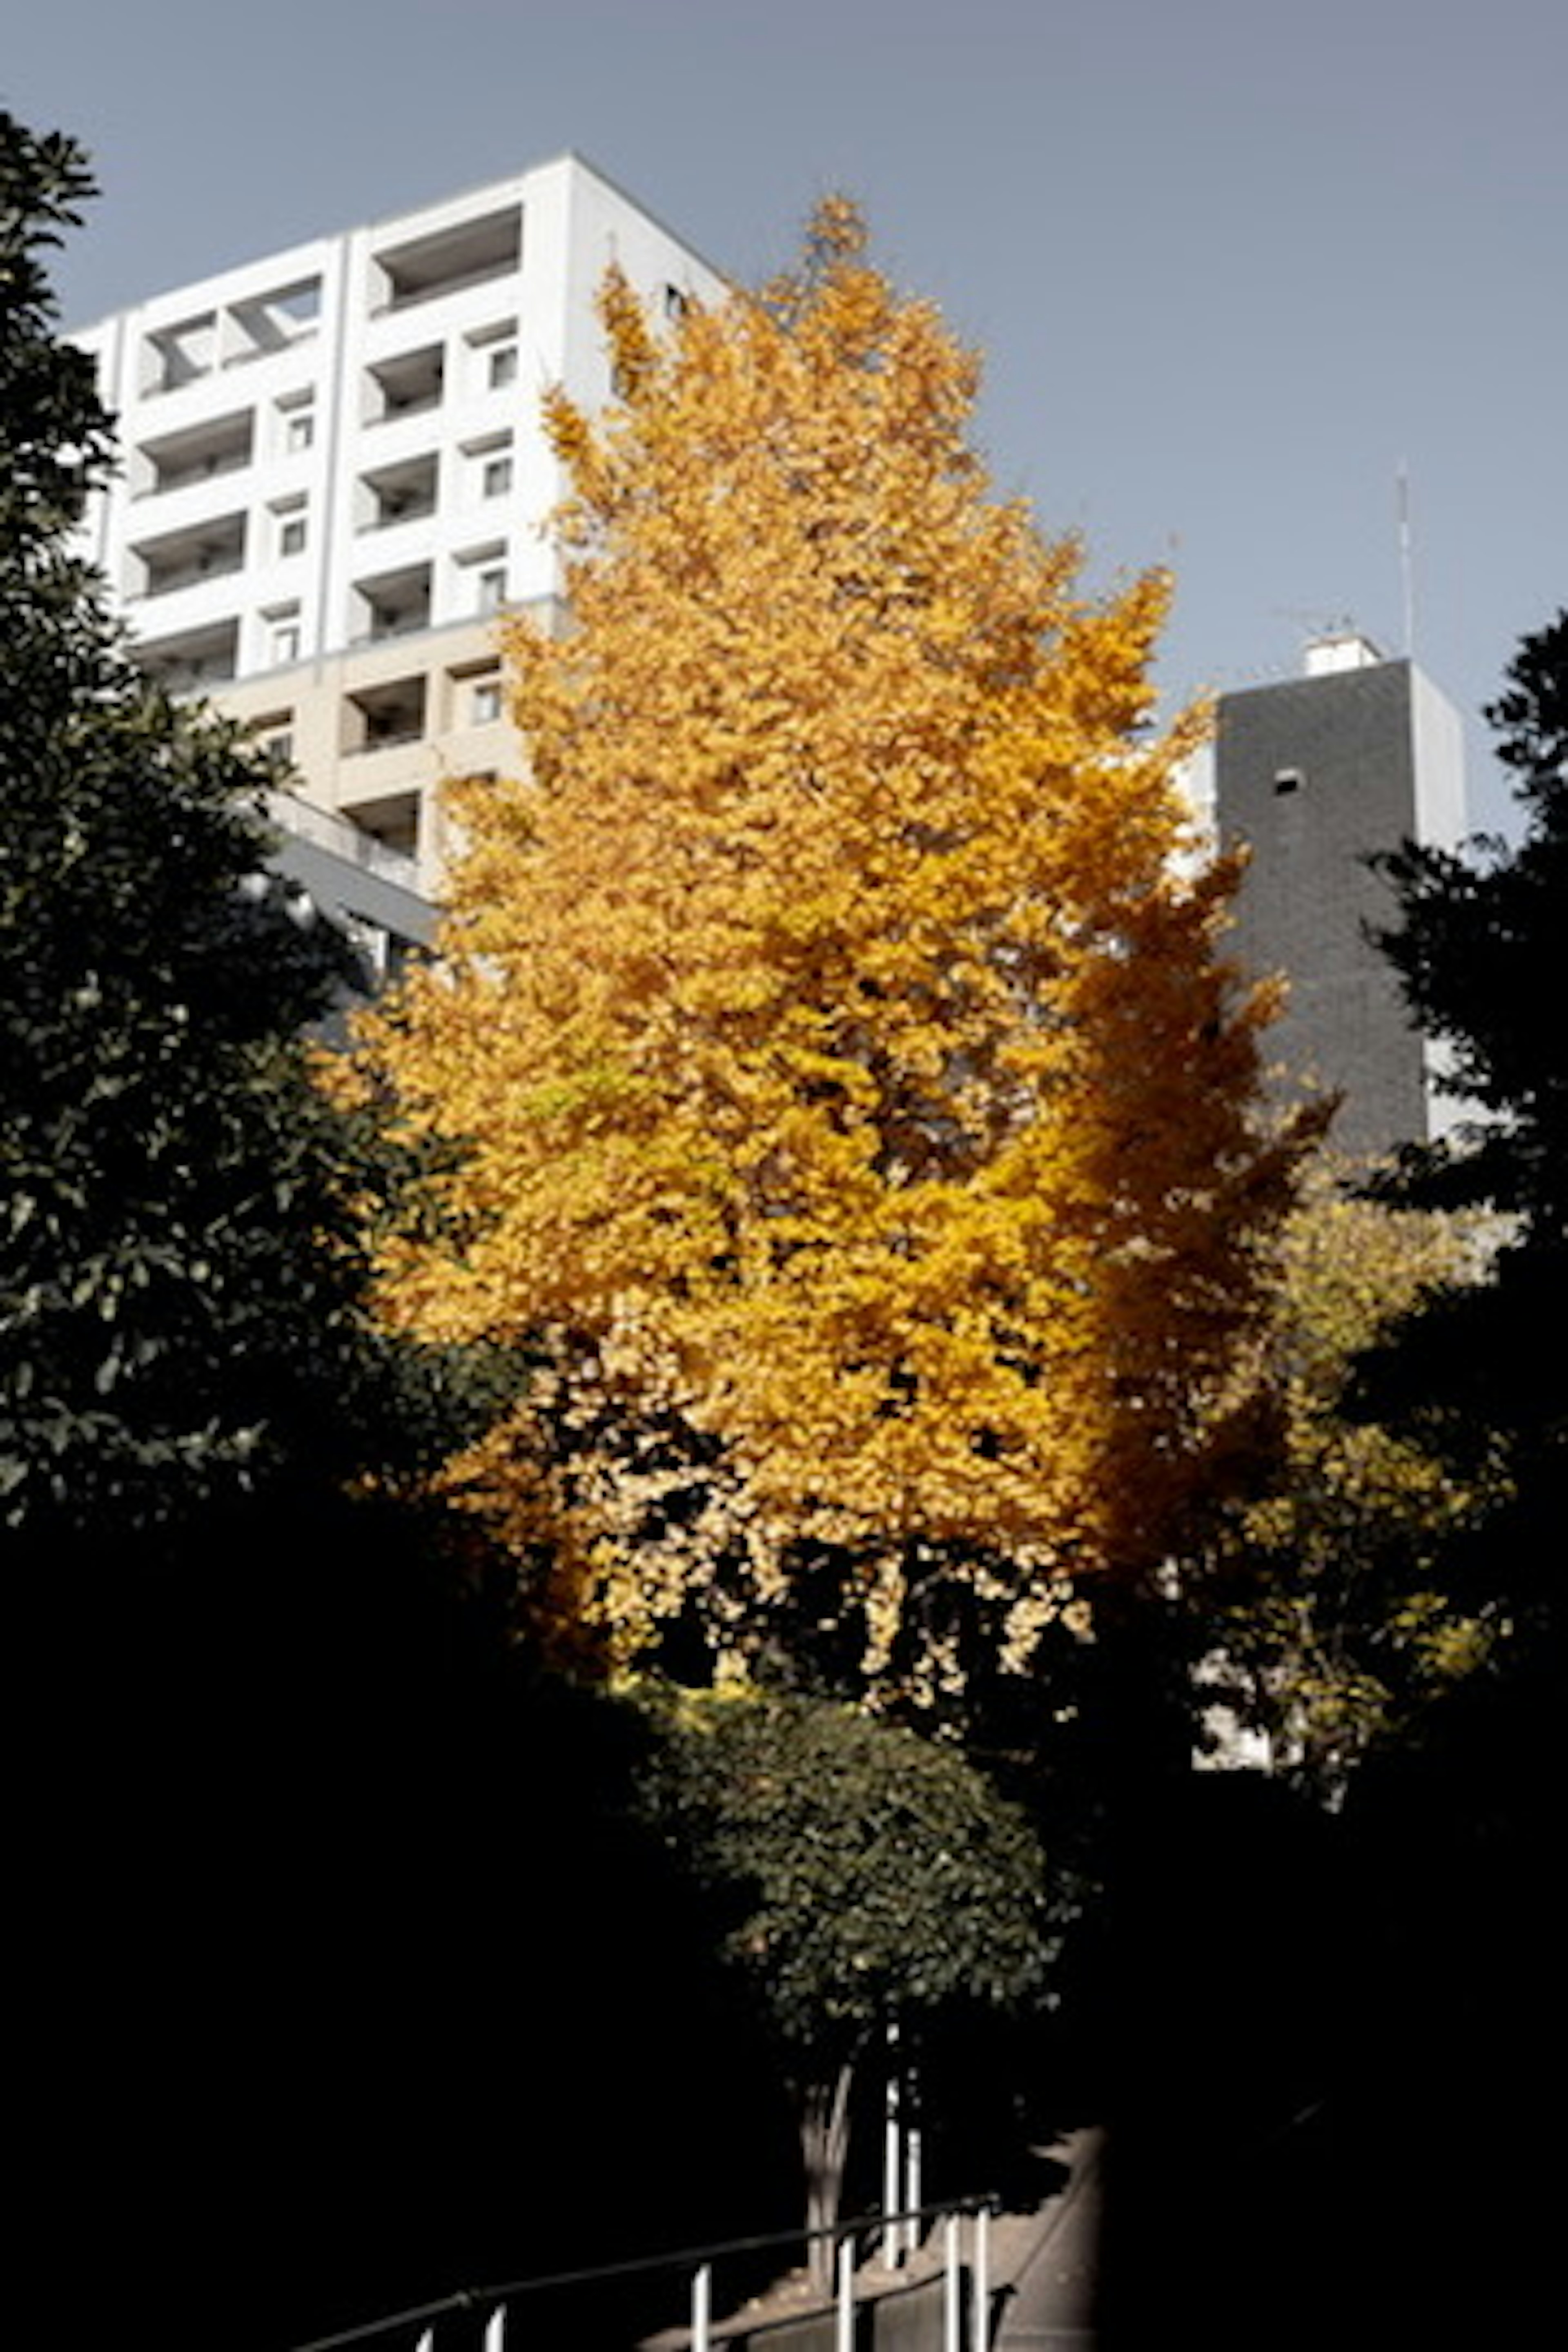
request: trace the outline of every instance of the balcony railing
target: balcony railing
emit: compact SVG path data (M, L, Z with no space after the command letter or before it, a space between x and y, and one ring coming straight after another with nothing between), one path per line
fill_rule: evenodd
M424 740L424 730L422 724L377 734L344 748L343 757L357 757Z
M437 511L437 501L434 495L377 512L357 527L361 534L392 529L401 524L426 518Z
M345 818L282 791L267 794L268 814L278 828L341 857L384 881L413 892L417 892L417 866L415 859L391 848Z

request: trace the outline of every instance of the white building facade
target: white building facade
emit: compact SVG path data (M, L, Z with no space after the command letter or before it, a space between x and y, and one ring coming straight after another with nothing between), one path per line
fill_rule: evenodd
M101 394L118 422L122 471L89 516L89 546L153 673L234 713L294 765L300 793L412 864L426 891L438 880L443 853L439 780L516 762L503 716L495 621L505 606L559 613L559 562L541 526L565 487L541 426L541 395L553 383L591 409L611 392L595 299L608 267L617 264L658 319L723 293L716 274L589 165L569 155L438 205L302 245L117 313L75 338L97 360Z

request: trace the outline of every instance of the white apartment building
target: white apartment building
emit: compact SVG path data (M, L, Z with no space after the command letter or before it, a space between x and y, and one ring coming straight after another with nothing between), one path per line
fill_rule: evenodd
M540 395L554 382L591 409L611 391L594 296L615 261L659 317L723 292L715 273L588 164L570 155L440 204L303 245L148 300L79 332L121 436L121 472L88 517L89 547L152 672L234 713L293 763L300 794L411 863L410 877L427 893L438 879L444 845L437 785L445 775L497 770L517 757L503 719L495 617L509 605L559 613L559 562L541 527L564 487L540 425Z

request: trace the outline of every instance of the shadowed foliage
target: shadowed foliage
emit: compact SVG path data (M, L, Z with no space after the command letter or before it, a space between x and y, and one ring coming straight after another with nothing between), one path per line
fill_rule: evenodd
M122 1574L184 1540L205 1512L314 1480L327 1485L417 1448L419 1419L438 1404L442 1368L389 1342L367 1315L363 1202L390 1181L391 1163L370 1119L331 1105L313 1082L306 1031L355 970L350 950L302 897L267 874L261 765L207 712L170 703L134 667L70 538L88 493L110 463L110 434L86 356L56 339L45 257L91 187L80 153L68 139L34 136L8 116L0 121L0 635L6 662L0 728L0 1509L12 1565L32 1559L60 1580L68 1553ZM407 1369L412 1412L400 1418L394 1391Z
M649 1688L641 1700L656 1738L639 1807L711 1906L721 1956L742 1976L775 2044L797 2104L807 2190L807 2227L830 2226L838 2210L858 2068L892 2025L931 2041L967 2015L1013 2011L1046 1997L1065 1904L1049 1899L1044 1857L1027 1821L956 1750L832 1702L742 1688L695 1695ZM813 2244L811 2267L825 2278L832 2268L829 2244Z

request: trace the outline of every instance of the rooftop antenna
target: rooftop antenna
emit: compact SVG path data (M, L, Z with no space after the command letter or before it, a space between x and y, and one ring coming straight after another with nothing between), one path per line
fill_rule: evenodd
M1307 609L1285 607L1273 607L1275 616L1291 621L1302 633L1309 649L1313 644L1361 634L1353 614L1347 611L1331 612L1323 608Z
M1355 633L1357 625L1353 614L1347 611L1331 612L1325 608L1273 607L1272 611L1277 616L1292 621L1316 636L1329 636Z
M1397 466L1395 478L1397 528L1402 591L1404 654L1413 664L1415 656L1415 597L1408 465L1402 457Z

